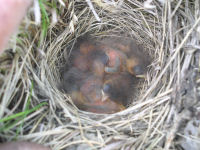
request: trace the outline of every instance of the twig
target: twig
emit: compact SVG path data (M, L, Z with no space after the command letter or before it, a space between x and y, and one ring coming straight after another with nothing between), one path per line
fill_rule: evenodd
M101 20L95 10L91 1L90 0L86 0L87 3L93 13L95 17L98 22L101 22Z

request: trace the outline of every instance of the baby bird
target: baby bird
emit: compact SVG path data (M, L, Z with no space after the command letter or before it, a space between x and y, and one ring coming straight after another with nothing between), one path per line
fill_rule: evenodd
M123 106L127 106L128 104L134 89L134 85L137 83L137 79L133 76L127 72L122 72L118 74L108 75L106 75L104 84L103 85L103 91L108 98L113 101L119 104L122 104Z
M105 67L109 60L109 59L105 52L97 48L97 49L91 52L88 57L90 58L91 62L91 66L90 71L96 76L102 78L104 77L104 71Z
M79 50L75 49L74 49L71 54L69 60L69 66L74 67L84 72L85 72L89 71L91 63L89 57L86 55L81 54Z
M98 48L98 47L91 43L87 41L82 41L84 42L80 44L80 47L78 47L72 51L70 59L70 66L76 67L78 69L84 72L90 72L99 77L103 78L105 65L106 65L108 61L108 57L105 53L105 52L99 49Z
M124 67L127 56L122 52L116 49L113 49L113 48L106 45L103 45L103 43L100 47L105 53L106 54L108 58L107 65L106 65L104 70L105 70L106 73L118 73L124 70Z
M61 83L61 89L67 93L69 93L80 90L80 86L82 85L84 81L87 77L88 73L84 72L83 72L77 68L73 67L63 73L62 77L63 79Z
M147 64L141 61L139 58L132 55L132 56L129 57L126 61L126 68L129 73L137 77L143 77L145 74L147 70Z
M115 64L117 64L115 67L112 68L117 68L117 69L113 70L116 72L116 70L119 69L116 66L124 66L122 67L121 67L123 71L127 71L134 76L140 77L144 77L144 76L147 71L147 67L150 63L150 58L139 45L136 44L135 41L134 41L130 39L123 40L119 38L115 38L111 40L107 40L109 41L105 43L107 44L101 43L104 45L106 45L104 49L110 49L110 53L107 53L110 57L109 56L110 60L114 60ZM121 60L124 60L119 63L118 62L119 56L112 54L113 52L112 53L111 49L115 51L115 53L118 52L120 52ZM112 71L106 71L108 73ZM111 56L112 55L112 58Z
M148 66L150 63L150 58L140 46L135 43L135 41L131 40L127 44L127 45L122 44L122 43L118 45L118 48L122 51L124 51L127 56L126 63L126 70L131 74L137 77L144 77L147 71L148 67Z
M93 75L91 75L87 77L87 80L86 78L80 88L80 91L89 103L93 103L99 101L101 101L102 97L102 91L101 93L102 87L102 82L101 78L99 78Z
M84 39L80 38L77 42L77 43L71 53L69 59L69 66L72 66L77 68L82 71L86 72L90 71L91 65L93 60L90 58L90 54L95 50L95 46L92 42L91 40L90 42L88 38Z
M84 81L80 88L80 91L74 91L70 94L72 98L74 103L79 109L90 112L97 113L106 114L115 113L124 109L126 108L121 104L114 103L116 102L111 100L107 98L105 101L102 101L103 96L102 91L102 81L100 78L96 77L93 74L86 79Z
M90 53L96 49L95 44L91 41L93 40L90 40L86 38L87 39L81 39L81 41L79 41L80 45L79 47L80 49L80 53L84 55L86 55Z

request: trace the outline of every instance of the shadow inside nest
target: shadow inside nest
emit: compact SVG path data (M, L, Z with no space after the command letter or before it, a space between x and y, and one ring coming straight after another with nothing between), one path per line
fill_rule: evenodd
M138 83L146 77L147 68L150 63L150 57L141 47L137 45L135 41L129 38L116 38L114 37L110 38L106 38L98 41L91 37L87 35L79 38L76 43L65 65L60 69L61 75L61 83L59 83L59 88L62 92L70 95L74 103L79 109L90 112L104 114L109 114L118 112L123 110L127 108L132 101L134 95L136 95L136 90Z

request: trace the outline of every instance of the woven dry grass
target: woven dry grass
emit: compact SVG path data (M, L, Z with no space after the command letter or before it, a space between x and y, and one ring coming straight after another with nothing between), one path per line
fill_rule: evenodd
M200 141L198 132L199 124L199 80L200 18L200 4L199 0L161 1L154 1L150 3L137 0L120 0L116 1L106 0L105 1L97 0L92 1L97 17L88 5L87 1L77 1L73 0L66 4L66 8L62 4L62 0L56 2L57 10L59 13L57 22L49 26L47 35L41 43L41 37L42 27L35 25L39 22L32 22L33 13L29 11L29 14L24 20L16 38L11 41L10 46L11 50L6 50L0 58L0 99L1 101L0 118L4 118L9 116L26 110L27 104L31 109L43 102L48 102L38 109L30 113L13 125L0 133L2 141L21 140L27 140L43 144L50 147L54 150L65 149L100 149L104 150L117 149L143 149L147 150L156 149L186 149L191 146L198 147ZM72 103L71 98L67 95L60 92L57 87L60 80L59 69L63 65L65 60L75 44L76 38L87 33L97 38L124 35L136 39L138 43L143 45L146 51L151 54L153 61L148 72L147 78L138 94L137 100L134 100L130 107L123 111L115 114L107 115L99 115L78 110ZM56 12L47 4L46 9L52 19L51 12ZM0 126L4 127L7 122L1 122ZM193 124L195 123L192 127L188 127L188 123ZM189 129L191 134L185 129ZM101 22L97 22L99 18Z

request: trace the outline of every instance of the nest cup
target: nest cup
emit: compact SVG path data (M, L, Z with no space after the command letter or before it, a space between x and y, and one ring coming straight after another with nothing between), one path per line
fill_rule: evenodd
M73 31L73 34L70 34L72 29L70 28L65 28L62 33L57 35L52 44L50 48L48 48L50 56L47 60L49 65L49 63L53 64L52 68L48 67L51 71L53 76L58 78L54 80L53 86L57 85L58 90L60 90L59 94L66 98L66 93L63 92L60 87L60 83L63 83L62 78L63 70L69 70L70 66L69 67L70 55L71 53L79 48L77 45L79 45L78 41L84 40L88 40L97 43L107 41L109 44L109 40L117 42L120 40L119 43L123 41L130 41L140 47L140 56L142 53L142 57L138 59L149 60L148 68L150 65L150 61L153 53L154 55L156 51L152 48L154 44L150 39L145 36L145 32L143 30L139 31L135 30L137 26L134 23L132 26L128 26L127 17L124 11L116 8L116 12L107 12L101 16L102 18L101 22L98 22L91 12L84 13L79 19L81 20L74 24L75 31ZM129 103L130 105L140 97L144 92L146 84L139 79L137 80L142 82L135 85L134 91L131 91L132 98ZM66 104L70 104L73 100L66 100ZM57 53L56 57L50 55L55 52ZM73 108L73 104L68 106ZM58 39L63 39L60 41L56 40ZM108 13L112 13L108 15ZM56 29L51 29L54 30Z
M97 16L86 2L72 1L66 4L66 8L60 9L60 16L58 22L53 26L48 29L47 36L43 39L43 43L38 43L41 39L38 31L42 30L40 27L30 26L27 31L21 31L28 33L28 37L18 37L24 41L18 45L17 51L8 64L12 64L12 70L5 73L6 79L12 82L2 83L2 90L0 91L2 95L1 102L5 108L0 111L0 117L8 116L6 108L10 109L10 113L22 111L28 102L30 93L32 98L30 104L31 107L43 102L48 102L47 106L42 107L26 118L24 123L20 129L20 134L17 140L29 140L49 146L53 149L157 149L162 148L169 149L182 144L174 144L173 140L175 136L174 129L178 130L176 124L171 123L174 115L184 108L190 115L190 111L186 108L192 108L197 98L189 105L186 101L184 104L176 103L177 94L182 102L181 89L182 81L187 77L191 80L185 72L185 70L189 70L191 64L198 69L197 60L199 55L192 51L196 46L189 44L192 40L197 42L198 34L193 31L199 18L186 19L181 16L189 12L193 16L200 16L191 10L200 3L191 4L186 1L181 3L171 2L178 7L187 5L189 9L181 11L171 6L172 4L156 2L152 3L154 7L150 7L139 1L112 1L112 3L104 2L96 0L92 3ZM61 73L60 71L69 59L70 54L74 47L78 38L87 34L98 40L115 37L127 37L133 39L136 43L144 48L144 52L148 54L153 59L147 74L146 82L141 82L131 105L125 110L114 114L104 115L96 114L79 110L74 104L69 95L60 91L58 87L61 80ZM9 130L1 133L2 141L7 141L14 138L18 126L17 124ZM190 26L187 29L177 30L184 25ZM191 73L196 77L197 73L190 69ZM197 88L195 81L195 86L190 88ZM16 109L13 104L18 106Z

